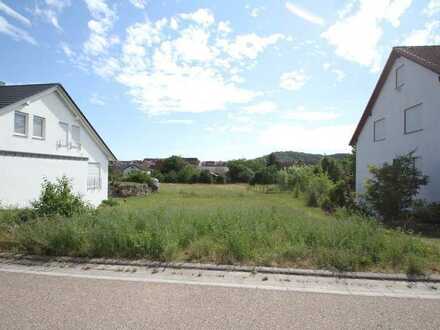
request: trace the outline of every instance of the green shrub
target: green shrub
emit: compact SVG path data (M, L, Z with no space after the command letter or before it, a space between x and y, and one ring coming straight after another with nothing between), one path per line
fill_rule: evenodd
M324 174L320 174L311 177L308 181L307 185L305 189L306 202L308 206L315 207L321 206L324 201L329 202L329 194L332 188L333 188L333 184L331 180Z
M110 198L109 199L103 200L101 204L101 206L105 206L114 207L119 205L119 202L117 200Z
M227 182L226 177L223 175L218 175L215 179L215 183L218 184L226 184Z
M336 182L332 187L329 192L329 198L332 204L336 207L343 208L352 209L356 208L355 195L353 191L351 190L350 183L344 180Z
M410 209L411 211L409 215L409 218L418 222L423 223L437 224L440 225L440 203L430 203L426 201L422 200L415 200L412 205Z
M44 178L42 185L42 190L39 199L33 202L32 203L33 211L39 216L50 216L59 215L69 217L75 214L87 212L91 207L85 203L79 195L75 195L72 191L72 187L68 178L64 176L61 178L57 179L55 183L50 182Z
M161 172L157 170L153 170L151 176L153 177L151 178L156 178L160 182L164 182L164 176Z
M251 185L260 184L264 185L275 184L277 180L278 172L277 168L276 168L274 164L256 172L254 176L251 180L250 183Z
M231 161L227 163L228 169L229 169L227 174L228 178L231 183L249 183L252 179L254 177L254 173L256 173L247 165L249 165L249 161L241 160L234 160L236 161Z
M194 179L198 177L199 174L199 170L195 167L189 164L184 167L178 172L177 173L177 182L182 183L194 183Z
M332 181L336 183L338 181L342 179L342 175L343 175L341 166L339 165L338 161L332 158L326 156L322 158L320 162L320 166L322 170Z
M366 200L373 208L385 221L398 220L407 209L412 205L414 198L419 191L420 187L428 183L428 177L422 174L415 165L416 157L414 157L414 151L406 155L400 156L394 160L392 164L386 163L381 167L370 167L372 178L368 179L366 183L366 192L365 196Z
M129 182L142 183L151 184L152 180L151 182L152 179L150 175L143 171L132 171L121 179L123 180L121 181Z
M158 166L160 171L165 175L171 172L177 173L184 168L188 164L182 157L174 155L159 162Z
M177 181L177 173L173 170L165 174L164 175L164 182L169 183L176 183Z
M209 184L213 183L213 177L209 171L207 170L203 170L200 172L199 181L201 183L205 183Z

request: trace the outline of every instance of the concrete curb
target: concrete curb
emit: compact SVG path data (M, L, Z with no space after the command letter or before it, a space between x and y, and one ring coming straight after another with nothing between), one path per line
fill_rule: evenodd
M36 262L50 262L71 263L86 264L124 266L132 266L152 268L189 269L194 270L217 271L258 273L263 274L297 275L302 276L333 277L343 279L358 279L369 280L392 281L421 282L440 283L440 275L410 275L399 273L384 273L362 272L336 272L325 270L316 270L289 268L268 267L258 266L224 265L194 263L164 262L151 261L142 259L136 260L97 258L67 257L52 257L31 255L15 254L14 253L0 253L0 262L8 261L17 262L21 261Z

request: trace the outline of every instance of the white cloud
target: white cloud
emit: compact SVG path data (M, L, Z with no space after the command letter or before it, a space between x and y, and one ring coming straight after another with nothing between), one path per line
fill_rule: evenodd
M2 12L10 17L15 19L21 23L28 26L31 26L31 24L30 20L25 17L14 10L8 6L2 1L0 1L0 12Z
M188 13L180 14L180 17L186 20L191 20L197 23L206 27L207 27L214 23L215 19L213 13L208 9L200 9L192 13Z
M194 60L199 61L208 61L213 59L215 55L208 43L209 41L209 33L204 30L196 28L188 28L180 32L180 38L176 39L174 44L177 52L185 61L190 61Z
M33 14L40 17L50 24L51 24L58 30L63 31L59 23L58 17L61 12L67 7L71 6L71 0L45 0L44 4L36 4Z
M338 10L337 15L339 19L343 19L344 18L351 12L358 1L359 0L348 0L342 9Z
M262 102L244 107L243 108L244 111L248 113L257 114L263 114L272 113L278 111L278 107L276 103L269 101L265 101L263 102Z
M440 0L430 0L430 1L427 6L424 10L423 13L429 17L431 17L439 13L440 13Z
M116 73L120 71L120 64L118 60L116 58L112 57L107 57L109 58L100 59L93 62L93 69L95 73L104 78L109 78L113 77Z
M440 21L433 21L425 24L424 28L416 30L411 31L405 38L402 43L403 45L412 46L435 45L440 43Z
M249 16L256 17L260 16L263 11L264 11L264 7L256 7L251 9L249 14L251 15Z
M304 106L300 106L296 110L283 113L283 118L290 119L298 121L306 121L310 122L319 121L329 121L334 120L340 117L340 114L330 111L306 111Z
M299 6L294 4L290 2L286 2L286 8L293 14L311 23L319 25L324 25L325 23L324 19Z
M101 98L95 93L93 94L92 95L90 99L90 103L96 105L100 106L104 106L105 105L105 101Z
M121 54L106 55L102 53L88 54L93 59L91 65L96 73L104 77L113 79L126 87L133 100L141 110L151 115L178 112L192 112L196 113L223 110L230 104L240 105L247 104L262 93L246 89L240 85L243 81L241 74L255 63L259 55L268 47L285 38L280 34L261 36L254 34L237 35L231 36L232 29L229 22L221 21L217 23L212 12L205 9L200 9L195 12L180 14L170 18L165 18L154 21L149 20L129 26L126 31L126 37L121 41L122 47ZM98 35L100 30L95 29Z
M280 78L280 87L287 90L294 91L301 89L309 78L304 72L303 70L298 70L300 71L295 71L283 73Z
M355 128L355 125L339 125L311 127L300 126L293 124L276 124L270 126L259 134L257 138L258 143L264 146L268 146L274 149L281 150L294 150L307 152L324 153L331 154L329 153L346 152L350 150L348 144L351 136Z
M89 39L84 44L84 49L87 55L97 55L105 53L109 47L120 42L118 37L114 35L110 36L109 33L112 28L117 17L115 11L109 7L105 0L84 0L93 19L88 22L90 33Z
M346 75L347 74L343 71L339 69L334 68L331 70L336 76L336 80L339 82L343 81L345 79Z
M350 7L351 12L346 14L338 21L327 29L322 35L330 45L334 46L336 54L346 59L370 68L374 71L379 70L381 62L382 56L379 48L379 44L383 35L383 31L382 24L387 21L394 27L398 27L400 23L400 18L406 11L410 7L412 0L359 0L359 5L357 9L353 10L354 6Z
M329 71L335 74L336 76L336 81L339 82L343 81L345 79L346 75L347 74L343 71L335 67L330 63L327 62L323 64L323 68L325 71Z
M223 48L230 56L236 59L256 59L257 56L269 46L275 44L285 37L281 34L273 34L269 36L265 37L261 37L254 33L250 33L252 34L238 35L233 42L226 40L221 40L218 45Z
M250 114L246 114L238 112L227 113L227 121L224 123L217 123L204 128L205 130L210 132L217 133L251 133L255 131L256 127L256 123L255 116L251 116Z
M221 75L213 70L207 70L197 67L189 67L183 68L177 67L174 72L170 74L156 70L150 73L137 73L123 72L117 76L117 80L130 88L130 93L145 112L152 114L156 114L170 112L193 112L198 113L225 109L227 103L247 103L256 96L255 92L242 89L231 83L227 83Z
M227 34L231 32L232 32L232 27L231 29L230 22L228 21L220 21L218 25L218 31L221 33Z
M190 125L194 123L194 120L186 119L167 119L169 120L164 120L160 121L160 123L165 124L173 124L186 125Z
M67 43L63 42L60 45L61 48L64 53L67 57L72 58L75 54L75 53L70 47Z
M145 9L145 8L147 5L148 1L146 0L129 0L132 5L140 9Z
M35 39L26 31L15 26L9 23L6 19L1 16L0 17L0 33L2 33L8 35L14 39L18 41L22 40L34 45L38 45Z

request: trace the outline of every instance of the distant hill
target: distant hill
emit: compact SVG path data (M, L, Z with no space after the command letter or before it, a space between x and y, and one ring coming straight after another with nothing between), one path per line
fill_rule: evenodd
M315 154L299 152L291 151L279 151L274 153L278 161L282 163L291 163L302 162L309 165L317 164L325 155L319 154ZM336 153L338 154L326 155L325 156L340 160L344 158L350 154L344 153ZM266 160L269 155L265 155L265 156L257 158L257 160L261 159L262 160Z

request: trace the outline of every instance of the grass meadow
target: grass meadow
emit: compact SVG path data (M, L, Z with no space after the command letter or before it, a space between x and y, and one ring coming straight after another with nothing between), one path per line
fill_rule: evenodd
M194 185L162 184L160 192L146 197L136 197L118 200L118 206L102 207L89 214L78 215L71 218L42 218L25 221L17 220L14 211L1 211L0 216L0 248L31 254L62 256L141 258L165 261L180 261L310 268L351 271L373 271L419 273L440 272L440 245L438 240L428 240L396 230L386 229L373 220L349 215L341 211L328 216L319 209L306 207L302 198L295 199L291 193L279 192L270 193L250 188L246 185Z

